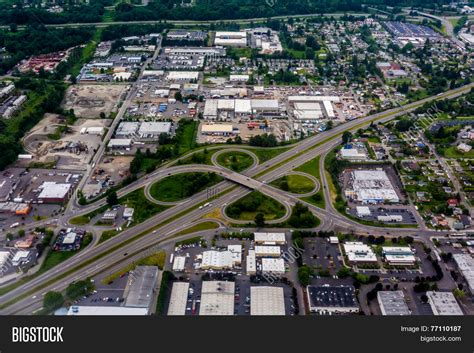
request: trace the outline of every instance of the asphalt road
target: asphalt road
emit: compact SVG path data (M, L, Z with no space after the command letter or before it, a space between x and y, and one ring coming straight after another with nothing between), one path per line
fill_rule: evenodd
M121 233L108 241L84 250L62 264L22 285L0 297L0 305L4 305L13 300L17 300L12 304L1 310L0 314L14 314L29 306L31 310L37 309L41 299L41 295L50 290L63 290L72 281L90 276L99 272L124 260L128 255L148 248L177 232L188 227L189 223L204 216L209 212L210 208L200 208L194 207L200 202L197 198L193 197L177 206L170 208L140 224ZM424 103L443 98L453 98L466 92L472 88L474 83L460 88L449 91L443 94L388 111L376 114L341 125L331 130L312 137L295 144L293 148L254 168L248 175L255 179L244 180L248 184L249 180L261 191L286 203L294 203L296 198L291 195L284 195L282 191L269 187L266 183L290 171L296 167L334 148L339 142L338 136L344 131L357 129L374 121L388 121L415 109ZM368 227L352 221L337 213L309 205L310 209L322 220L321 228L340 227L357 232L376 234L384 234L395 232L397 236L407 234L413 235L414 230L372 227ZM248 187L237 186L212 202L212 209L221 208L249 192ZM158 225L166 221L169 221L151 233L116 249L124 240ZM184 217L174 217L180 212L193 207ZM423 236L429 236L434 234L431 230L417 234ZM232 178L243 178L237 173L233 173ZM76 267L86 261L91 262L79 268ZM29 295L25 298L17 299L22 295ZM323 180L323 187L327 184ZM269 172L263 173L270 168ZM159 170L157 174L163 172Z

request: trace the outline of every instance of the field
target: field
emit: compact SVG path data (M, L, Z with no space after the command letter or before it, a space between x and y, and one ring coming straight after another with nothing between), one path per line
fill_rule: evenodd
M315 187L315 186L312 180L302 175L291 174L282 177L272 182L271 181L271 185L283 190L298 194L303 194L311 192Z
M315 177L321 183L319 162L320 164L320 155L314 159L310 161L295 169L295 170L300 172L307 173ZM321 189L317 193L311 196L303 198L303 200L321 208L325 208L325 204L324 195Z
M179 236L193 233L201 231L213 229L217 229L219 226L216 222L210 221L205 221L188 228L175 234L176 237Z
M175 202L191 196L209 187L218 183L223 180L221 177L214 173L203 173L197 172L195 173L183 173L167 177L155 183L151 187L150 192L151 196L157 200L165 202Z
M243 152L229 152L223 153L217 157L217 162L223 166L236 172L240 172L249 168L253 164L253 160L251 156Z
M281 147L283 148L255 149L248 149L251 151L256 154L259 160L259 163L263 163L269 160L286 151L290 148L287 147Z
M451 146L451 147L445 149L444 151L444 155L446 158L459 159L463 158L467 158L471 159L474 158L474 149L466 153L460 152L455 146Z
M229 217L236 219L253 221L257 213L263 213L266 220L279 219L285 215L285 207L277 201L257 191L254 191L226 207L226 212Z

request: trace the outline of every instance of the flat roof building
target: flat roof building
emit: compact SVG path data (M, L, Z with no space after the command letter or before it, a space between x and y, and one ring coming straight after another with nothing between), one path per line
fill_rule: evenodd
M189 282L174 282L172 288L171 295L167 315L170 316L181 316L185 315L186 311L186 307L188 298L189 288Z
M284 259L280 258L262 258L261 262L262 266L262 273L267 274L280 275L284 275L285 273L285 266Z
M361 242L347 242L343 244L344 250L348 259L349 263L353 264L370 263L377 263L377 258L371 247Z
M398 203L400 200L387 174L384 170L355 170L351 172L352 190L346 190L345 195L365 204L370 203L374 203L372 204L387 202L394 203Z
M38 200L47 203L65 202L71 195L72 191L72 185L68 183L44 182L40 187L41 191L38 196Z
M203 124L201 127L201 133L205 135L223 135L225 136L233 134L234 130L233 131L233 126L229 124Z
M197 71L170 71L167 76L167 80L170 81L191 81L196 80L196 82L199 78L199 72Z
M137 266L128 277L127 285L125 289L125 306L129 307L150 308L153 302L154 295L157 284L159 270L157 266Z
M110 139L108 145L106 145L110 148L115 149L126 148L130 148L132 143L132 140L130 139Z
M210 250L208 251L204 251L202 255L202 263L201 268L205 270L207 269L220 270L231 269L233 266L233 255L231 251L222 251Z
M269 245L284 245L286 242L285 233L273 233L259 232L255 232L254 235L254 240L256 244Z
M359 306L355 294L355 288L352 286L340 285L342 286L334 286L324 285L322 286L308 286L307 291L308 301L311 312L317 313L323 315L342 314L359 313Z
M247 275L255 275L256 273L256 259L255 252L254 250L250 250L249 249L248 254L246 257L246 271Z
M144 316L149 314L148 308L137 308L118 306L74 306L69 307L67 314L69 316Z
M280 287L262 286L252 286L250 289L250 314L253 316L285 316L284 289Z
M155 139L159 137L162 133L169 134L171 133L171 123L169 122L142 122L138 131L138 134L141 139Z
M382 254L385 260L389 265L394 266L411 266L416 263L416 259L414 255L413 250L409 247L382 247Z
M172 267L173 271L180 272L184 271L185 269L186 256L175 256L173 260L173 265Z
M279 246L271 245L273 246L265 245L256 245L255 248L255 253L256 257L280 257L281 254L281 250Z
M452 292L441 292L427 291L426 294L428 298L428 302L430 305L434 315L444 316L445 315L464 315L459 305L454 296Z
M221 281L203 281L202 284L201 297L201 301L199 315L211 316L209 315L227 316L234 315L234 302L235 282Z
M411 312L405 300L404 294L401 290L395 291L377 291L377 298L380 308L382 315L389 315L393 316L406 315L411 315Z
M474 260L471 255L467 254L453 254L453 258L459 270L466 282L468 286L470 293L474 296Z

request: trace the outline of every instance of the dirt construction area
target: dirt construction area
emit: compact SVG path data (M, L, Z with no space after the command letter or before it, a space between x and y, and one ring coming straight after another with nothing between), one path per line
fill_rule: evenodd
M68 88L63 106L65 110L73 109L76 116L87 118L98 118L102 112L108 116L110 113L116 111L118 107L118 103L121 97L127 90L129 86L116 84L104 84L84 85L80 84L78 85L74 85Z
M85 128L102 128L104 134L111 120L107 119L79 119L73 126L69 126L66 131L58 132L58 127L64 127L65 122L60 116L53 114L46 114L44 118L25 136L23 142L25 150L34 157L30 162L44 164L54 164L57 169L80 170L85 170L94 152L99 146L103 135L97 134L80 133Z

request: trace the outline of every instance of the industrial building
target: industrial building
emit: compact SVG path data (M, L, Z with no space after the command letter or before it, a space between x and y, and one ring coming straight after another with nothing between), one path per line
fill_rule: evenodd
M336 118L336 115L334 111L333 103L340 103L340 98L336 96L288 96L288 102L294 106L294 115L296 119L303 120L308 120L312 121L319 120L323 118L332 119Z
M254 234L254 238L255 244L268 245L284 245L286 242L285 233L271 233L255 232Z
M255 275L256 273L256 259L255 252L254 250L250 250L249 249L248 254L246 257L246 271L247 275Z
M261 263L262 273L265 274L269 274L273 275L280 276L285 274L285 266L284 259L280 258L262 258Z
M40 187L40 192L37 198L39 202L46 203L60 203L64 202L69 199L72 193L72 185L68 183L61 183L51 182L45 181Z
M205 270L211 269L214 270L222 270L231 269L233 266L233 255L231 251L222 251L211 250L207 251L204 251L202 255L202 261L201 268Z
M400 290L395 291L377 291L377 298L380 308L382 315L387 316L387 315L392 316L411 315L411 312L405 300L404 293Z
M167 75L167 80L170 81L197 81L199 78L199 72L197 71L169 71Z
M172 271L181 272L185 270L185 266L186 258L185 256L174 256L172 268L174 270Z
M170 122L141 122L138 132L140 139L157 139L162 133L169 134L171 133L171 128L172 126Z
M172 288L171 295L167 315L172 316L181 316L185 315L189 291L189 282L174 282Z
M451 315L464 315L454 295L450 292L441 292L427 291L426 294L428 298L428 302L432 310L433 314L438 316Z
M409 247L382 247L382 254L385 261L391 266L411 266L415 265L416 261L413 250Z
M131 271L128 277L127 285L124 292L125 300L125 307L145 308L150 309L154 301L154 295L157 284L159 270L157 266L138 266L132 271Z
M307 289L308 304L311 312L323 315L344 314L359 313L359 307L355 293L355 288L352 286L340 285L342 286L334 286L325 285L321 286L308 286Z
M122 139L112 138L111 140L110 138L108 145L106 146L112 149L128 149L130 148L132 144L132 140L130 139Z
M256 257L280 257L281 254L281 250L279 246L271 245L258 245L256 246L255 247L255 253Z
M347 242L343 244L344 251L347 257L350 264L377 264L377 258L374 252L371 247L361 242Z
M210 316L210 315L227 316L234 315L234 302L235 282L221 281L202 281L201 300L199 315Z
M201 134L205 135L222 136L228 136L233 135L238 133L238 130L234 130L232 125L228 124L205 124L201 125Z
M346 197L366 204L368 203L375 204L386 202L394 203L398 203L400 200L386 172L383 170L375 169L377 170L356 170L352 171L350 176L351 180L350 183L352 188L345 190Z
M226 31L228 32L219 31L215 33L215 37L214 44L217 46L243 47L247 46L247 32L234 32Z
M244 118L249 116L252 114L257 114L261 115L274 116L280 113L279 101L275 99L207 99L205 105L203 115L206 120L210 120L240 118Z
M253 316L285 316L284 289L280 287L262 286L252 286L250 289L250 314Z
M453 258L457 266L459 271L466 282L471 295L474 295L474 259L468 254L453 254Z
M135 137L140 127L140 122L130 121L123 121L125 122L120 122L115 132L115 136L118 137L127 137L125 138Z

